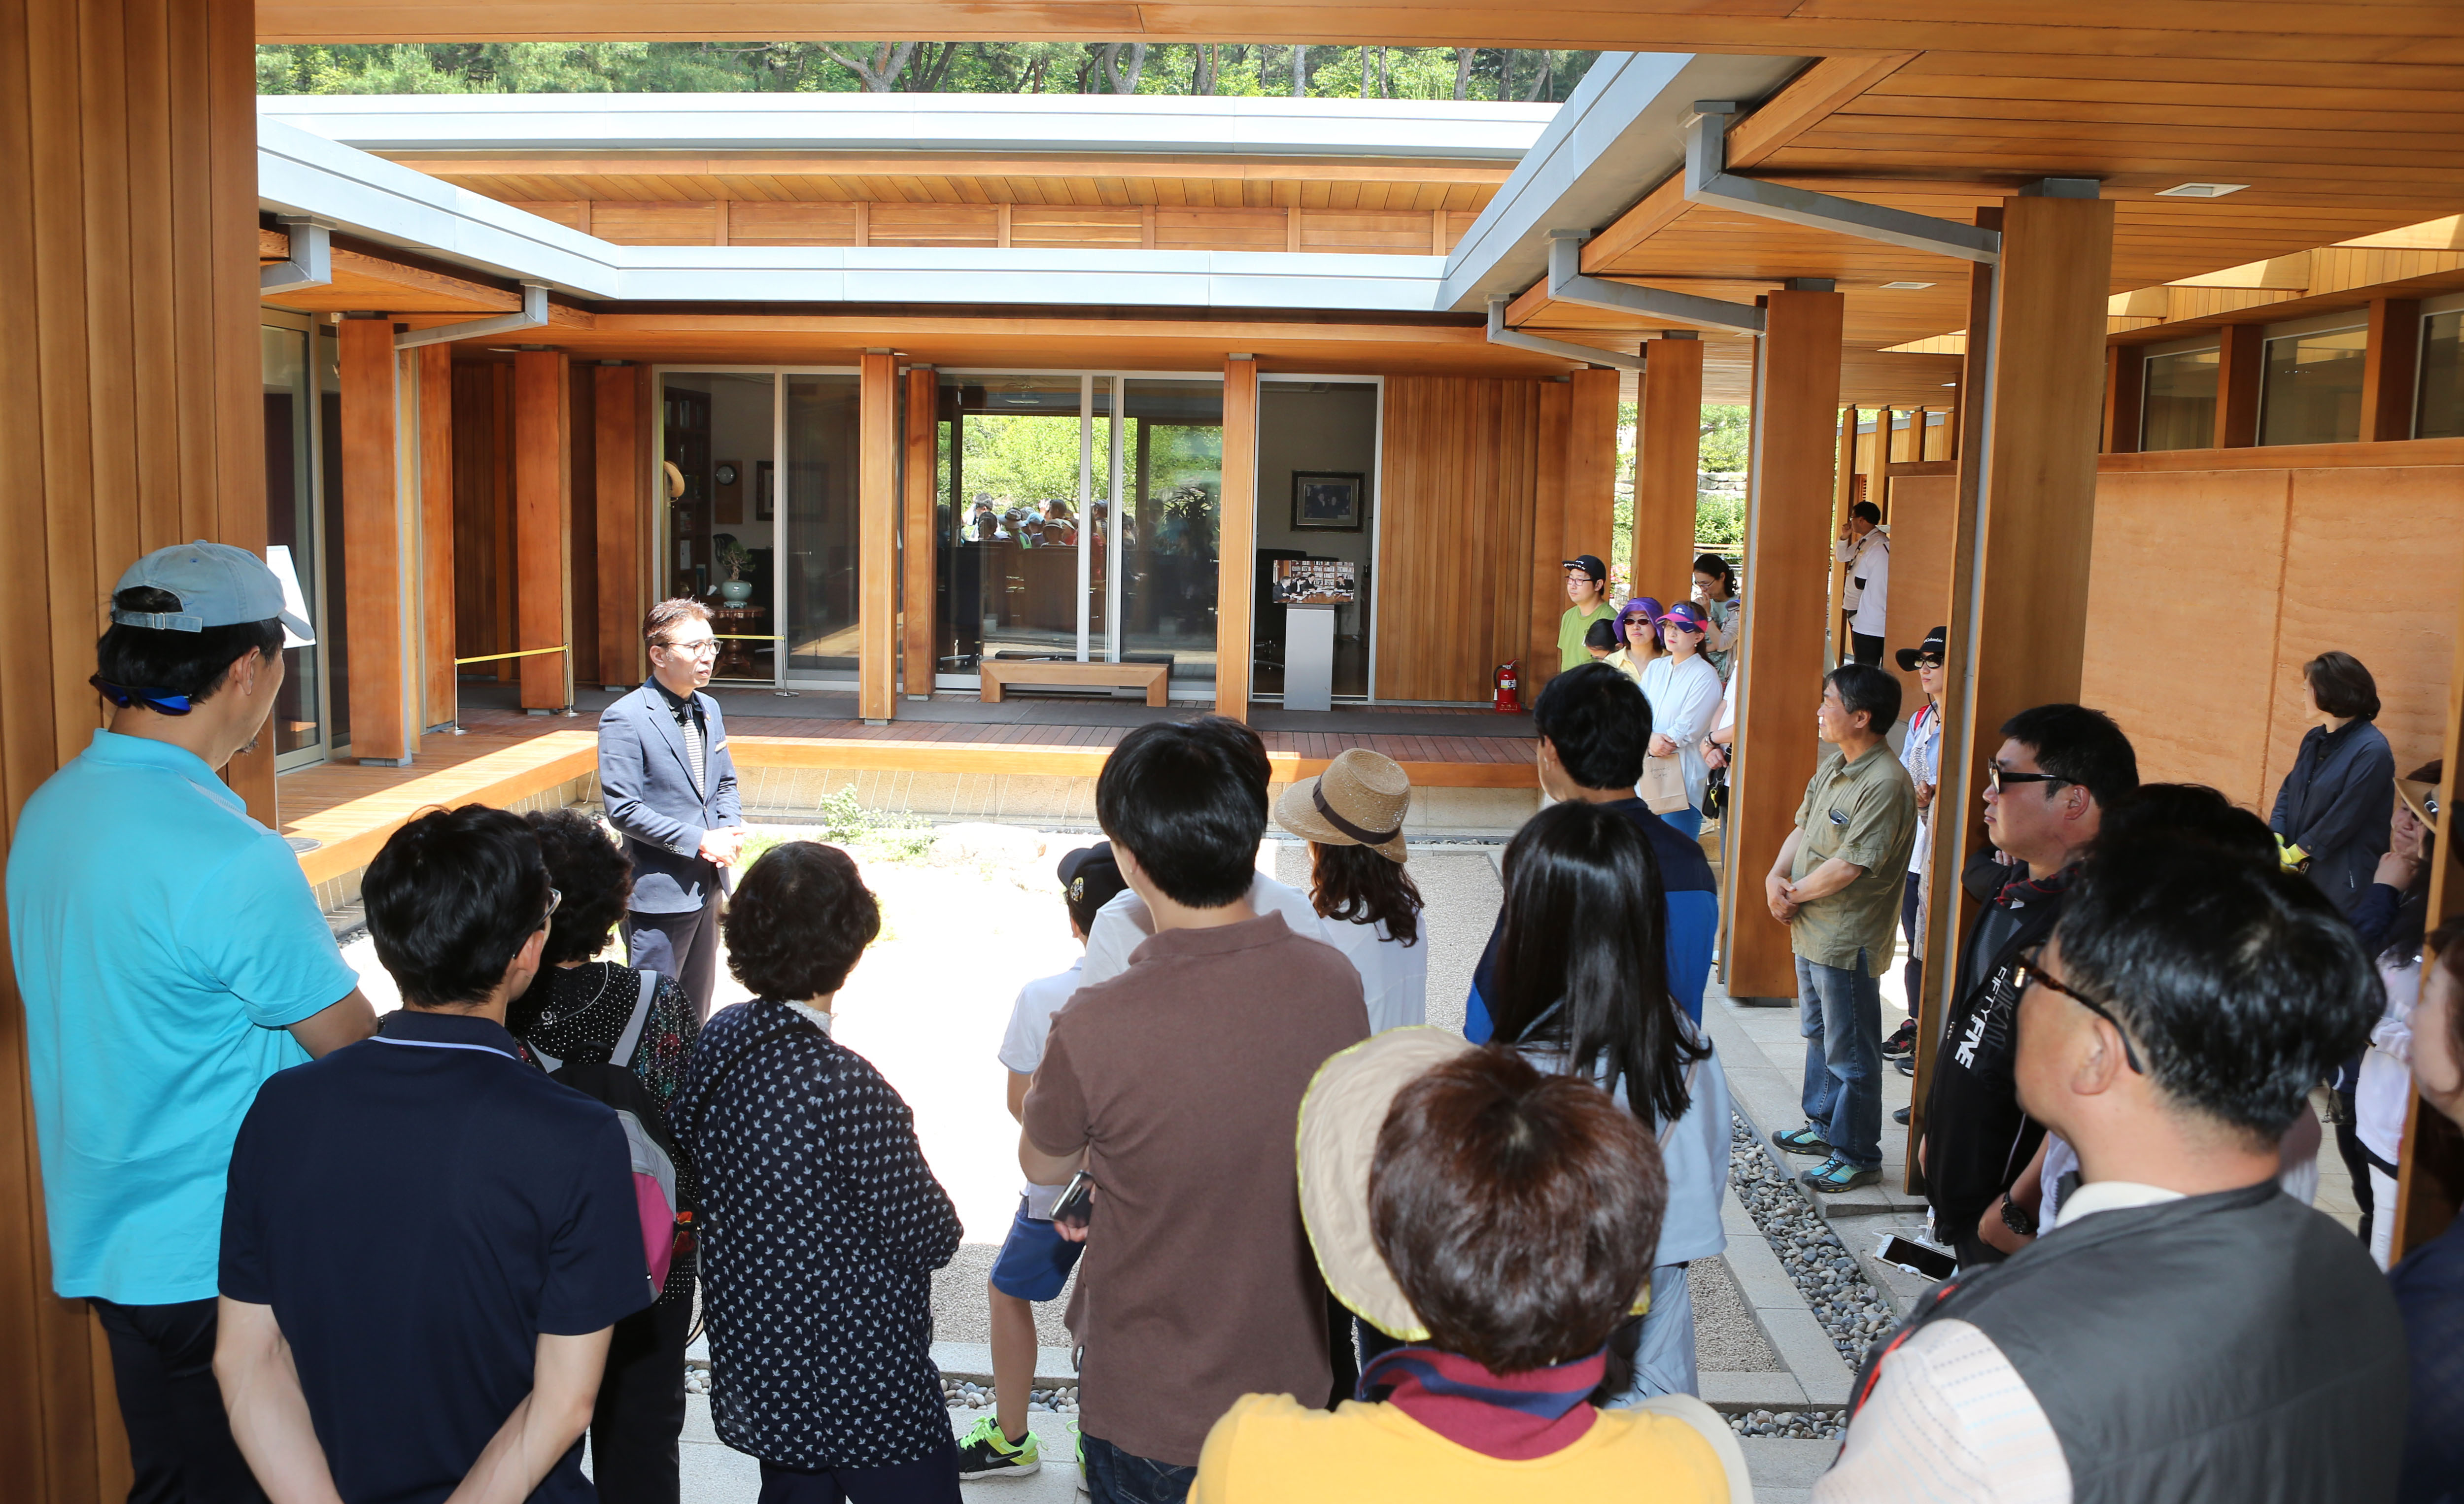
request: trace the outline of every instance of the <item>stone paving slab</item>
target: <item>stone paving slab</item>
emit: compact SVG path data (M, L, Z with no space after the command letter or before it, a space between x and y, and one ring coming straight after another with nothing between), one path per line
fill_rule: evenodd
M1728 1242L1726 1257L1747 1301L1802 1395L1793 1405L1825 1408L1846 1404L1854 1377L1820 1323L1745 1207L1732 1199L1723 1205L1723 1220Z
M992 1352L989 1343L935 1340L932 1345L931 1358L945 1378L959 1379L985 1384L993 1382ZM1059 1384L1074 1384L1078 1382L1068 1348L1040 1346L1032 1386L1043 1387Z
M1813 1485L1831 1465L1840 1446L1835 1441L1778 1438L1739 1438L1753 1484L1756 1504L1806 1504Z

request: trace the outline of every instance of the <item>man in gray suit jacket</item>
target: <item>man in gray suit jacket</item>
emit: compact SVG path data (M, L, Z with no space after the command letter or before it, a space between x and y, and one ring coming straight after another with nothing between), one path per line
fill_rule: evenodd
M643 686L608 706L599 724L599 771L605 808L633 865L633 885L625 927L630 965L674 976L692 999L698 1015L707 1018L717 962L720 869L737 862L744 833L736 773L718 704L698 689L710 679L716 645L707 606L686 597L659 602L645 617L645 634L653 672Z

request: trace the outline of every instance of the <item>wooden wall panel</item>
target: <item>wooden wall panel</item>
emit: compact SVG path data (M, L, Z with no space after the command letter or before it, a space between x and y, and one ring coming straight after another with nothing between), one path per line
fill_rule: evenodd
M1227 358L1224 372L1219 552L1216 711L1246 721L1252 684L1256 574L1256 519L1258 503L1258 366L1254 358Z
M737 201L731 204L728 243L741 245L804 245L851 246L856 244L857 215L854 205L845 203Z
M1649 343L1639 396L1634 484L1635 509L1631 576L1636 591L1668 602L1688 597L1695 539L1699 480L1703 343L1699 339L1660 339Z
M592 500L595 511L597 679L604 685L631 687L648 675L640 624L650 604L644 598L645 562L640 544L641 519L652 506L646 481L649 437L637 422L640 395L648 381L644 366L600 366L595 378L593 426L596 447Z
M713 244L718 229L717 206L714 203L639 204L598 202L589 207L588 233L615 244L647 245Z
M267 539L256 265L253 8L227 0L175 6L117 0L0 2L0 333L12 356L0 379L0 430L13 461L0 476L0 540L18 565L0 602L13 650L0 664L0 825L11 829L24 800L103 722L100 702L86 683L111 585L139 553L199 537L260 550ZM11 968L0 963L0 1499L82 1504L125 1497L131 1479L105 1354L84 1303L53 1297L21 1017ZM259 820L275 820L272 738L225 773Z
M1571 375L1567 431L1566 506L1561 559L1591 552L1608 563L1614 554L1614 520L1618 474L1619 373L1612 368L1578 370Z
M897 543L898 397L895 356L885 350L869 350L861 358L859 490L859 709L866 720L884 724L894 715L896 660Z
M1816 585L1833 565L1829 524L1834 506L1842 298L1836 292L1788 291L1768 296L1769 329L1759 350L1744 588L1746 654L1738 695L1729 853L1736 866L1725 919L1728 926L1723 975L1728 992L1739 997L1794 997L1796 988L1789 928L1771 918L1761 898L1762 882L1793 827L1793 813L1815 765L1817 744L1808 733L1820 692L1829 603Z
M992 247L998 244L998 217L993 206L876 203L869 207L869 245L932 247Z
M1287 245L1287 213L1285 210L1271 208L1221 210L1158 207L1155 212L1155 248L1170 250L1280 251Z
M2258 806L2262 794L2271 698L2280 691L2275 672L2277 612L2281 600L2289 483L2285 472L2102 475L2098 483L2088 609L2091 622L2130 624L2128 630L2089 632L2079 686L2080 700L2113 714L2134 743L2144 780L2211 784L2240 805Z
M456 549L454 417L451 345L433 344L416 349L419 426L419 561L421 642L419 679L420 722L424 728L451 724L457 718L456 642Z
M1563 612L1571 607L1564 586L1563 561L1574 555L1566 549L1568 432L1571 392L1570 383L1543 382L1536 392L1534 433L1535 458L1531 533L1525 551L1529 562L1529 611L1520 679L1523 703L1529 706L1560 669L1556 642Z
M1011 207L1011 246L1022 248L1079 248L1099 247L1136 248L1143 245L1148 212L1136 207L1056 207L1019 205Z
M558 647L571 642L570 517L571 503L569 357L560 351L521 351L514 359L514 420L512 426L516 546L511 565L519 578L517 645L524 651ZM565 709L567 666L560 653L542 652L517 660L521 706L526 710Z
M907 372L903 423L900 633L905 693L913 697L929 697L934 692L937 665L935 608L938 542L937 495L938 375L932 365L915 365Z
M511 510L505 433L499 423L498 384L511 367L494 363L463 363L452 367L452 456L455 655L460 658L513 650L513 615L505 607L511 599L511 555L502 545ZM478 663L468 671L478 676L495 677L498 665Z
M1426 212L1383 212L1296 210L1302 250L1306 252L1350 254L1431 254L1432 225Z
M1389 377L1385 386L1380 497L1387 513L1381 529L1377 592L1378 696L1388 700L1488 701L1499 664L1529 658L1539 397L1545 383L1457 377Z
M400 544L402 533L398 430L397 363L391 321L383 319L346 319L339 328L344 603L351 749L357 761L397 766L412 755L406 715L411 644L404 640Z

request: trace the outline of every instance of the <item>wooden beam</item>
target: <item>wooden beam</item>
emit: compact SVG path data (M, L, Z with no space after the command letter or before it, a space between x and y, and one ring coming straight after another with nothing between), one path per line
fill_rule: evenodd
M648 676L641 625L647 610L641 520L650 506L645 484L647 437L638 425L641 390L646 384L646 369L632 365L598 367L594 387L594 491L597 599L596 631L600 681L607 687L630 687Z
M408 685L401 580L400 469L397 449L397 366L391 321L383 319L345 320L338 329L342 501L343 584L350 739L353 755L361 762L398 766L411 756L406 712Z
M2140 348L2116 344L2108 347L2106 372L2102 451L2106 453L2136 453L2141 447L2145 355Z
M887 349L866 350L860 364L858 493L859 497L859 707L862 718L869 723L886 723L894 716L896 661L898 453L896 357Z
M937 510L938 379L935 366L919 364L908 370L904 420L904 517L902 561L902 634L905 693L912 697L928 697L934 693L937 667L937 550L940 534Z
M372 154L441 179L574 177L654 178L661 177L932 177L1160 179L1269 184L1295 182L1422 184L1497 187L1510 175L1511 167L1495 162L1391 159L1374 162L1319 158L1161 154L921 153L893 155L831 152L518 152L385 151ZM630 187L599 197L621 201L637 200L641 191Z
M2369 303L2361 411L2361 441L2381 442L2409 439L2413 431L2421 317L2419 300L2380 299Z
M2226 325L2220 331L2220 359L2215 416L2214 448L2251 448L2258 442L2260 387L2263 374L2264 339L2263 326L2248 323Z
M1811 586L1833 564L1830 529L1844 299L1840 293L1789 290L1768 295L1768 329L1758 351L1744 594L1746 620L1732 781L1730 859L1736 864L1725 918L1724 981L1732 996L1788 998L1797 993L1790 929L1772 918L1762 900L1763 881L1793 826L1793 813L1815 766L1817 743L1806 732L1820 693L1828 601Z
M1687 589L1669 594L1682 581L1690 586L1698 498L1704 347L1701 340L1663 338L1648 343L1646 368L1640 380L1636 455L1632 578L1636 590L1668 601L1686 597Z
M1534 502L1531 539L1528 653L1520 677L1521 696L1527 707L1536 703L1539 693L1560 671L1557 644L1562 614L1569 608L1563 561L1573 556L1567 546L1566 473L1571 384L1560 380L1537 383L1534 456Z
M569 357L561 351L518 351L514 358L513 453L516 542L512 572L517 576L517 649L529 651L571 644ZM527 711L566 709L567 664L562 653L541 652L517 660L520 705Z
M1226 359L1222 404L1221 481L1219 525L1218 612L1216 713L1246 721L1249 712L1254 629L1259 417L1258 412L1258 364L1246 355Z
M451 346L441 344L419 347L415 352L418 387L420 506L420 578L422 631L420 722L425 726L443 726L457 719L455 562L453 517L453 437Z

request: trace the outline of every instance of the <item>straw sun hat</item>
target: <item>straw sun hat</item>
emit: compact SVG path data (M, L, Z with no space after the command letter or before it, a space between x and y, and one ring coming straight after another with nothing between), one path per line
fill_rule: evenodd
M1401 827L1411 799L1408 776L1395 761L1373 751L1353 747L1338 755L1319 777L1299 780L1290 785L1275 806L1274 818L1284 829L1304 839L1329 845L1367 846L1398 864L1407 860Z
M1305 1228L1326 1287L1338 1302L1388 1335L1408 1342L1425 1341L1430 1335L1376 1247L1372 1233L1369 1186L1378 1136L1397 1096L1409 1083L1475 1048L1452 1030L1433 1026L1407 1026L1389 1029L1335 1054L1321 1065L1306 1094L1298 1116L1297 1176ZM1639 1316L1649 1309L1648 1278L1630 1310Z

